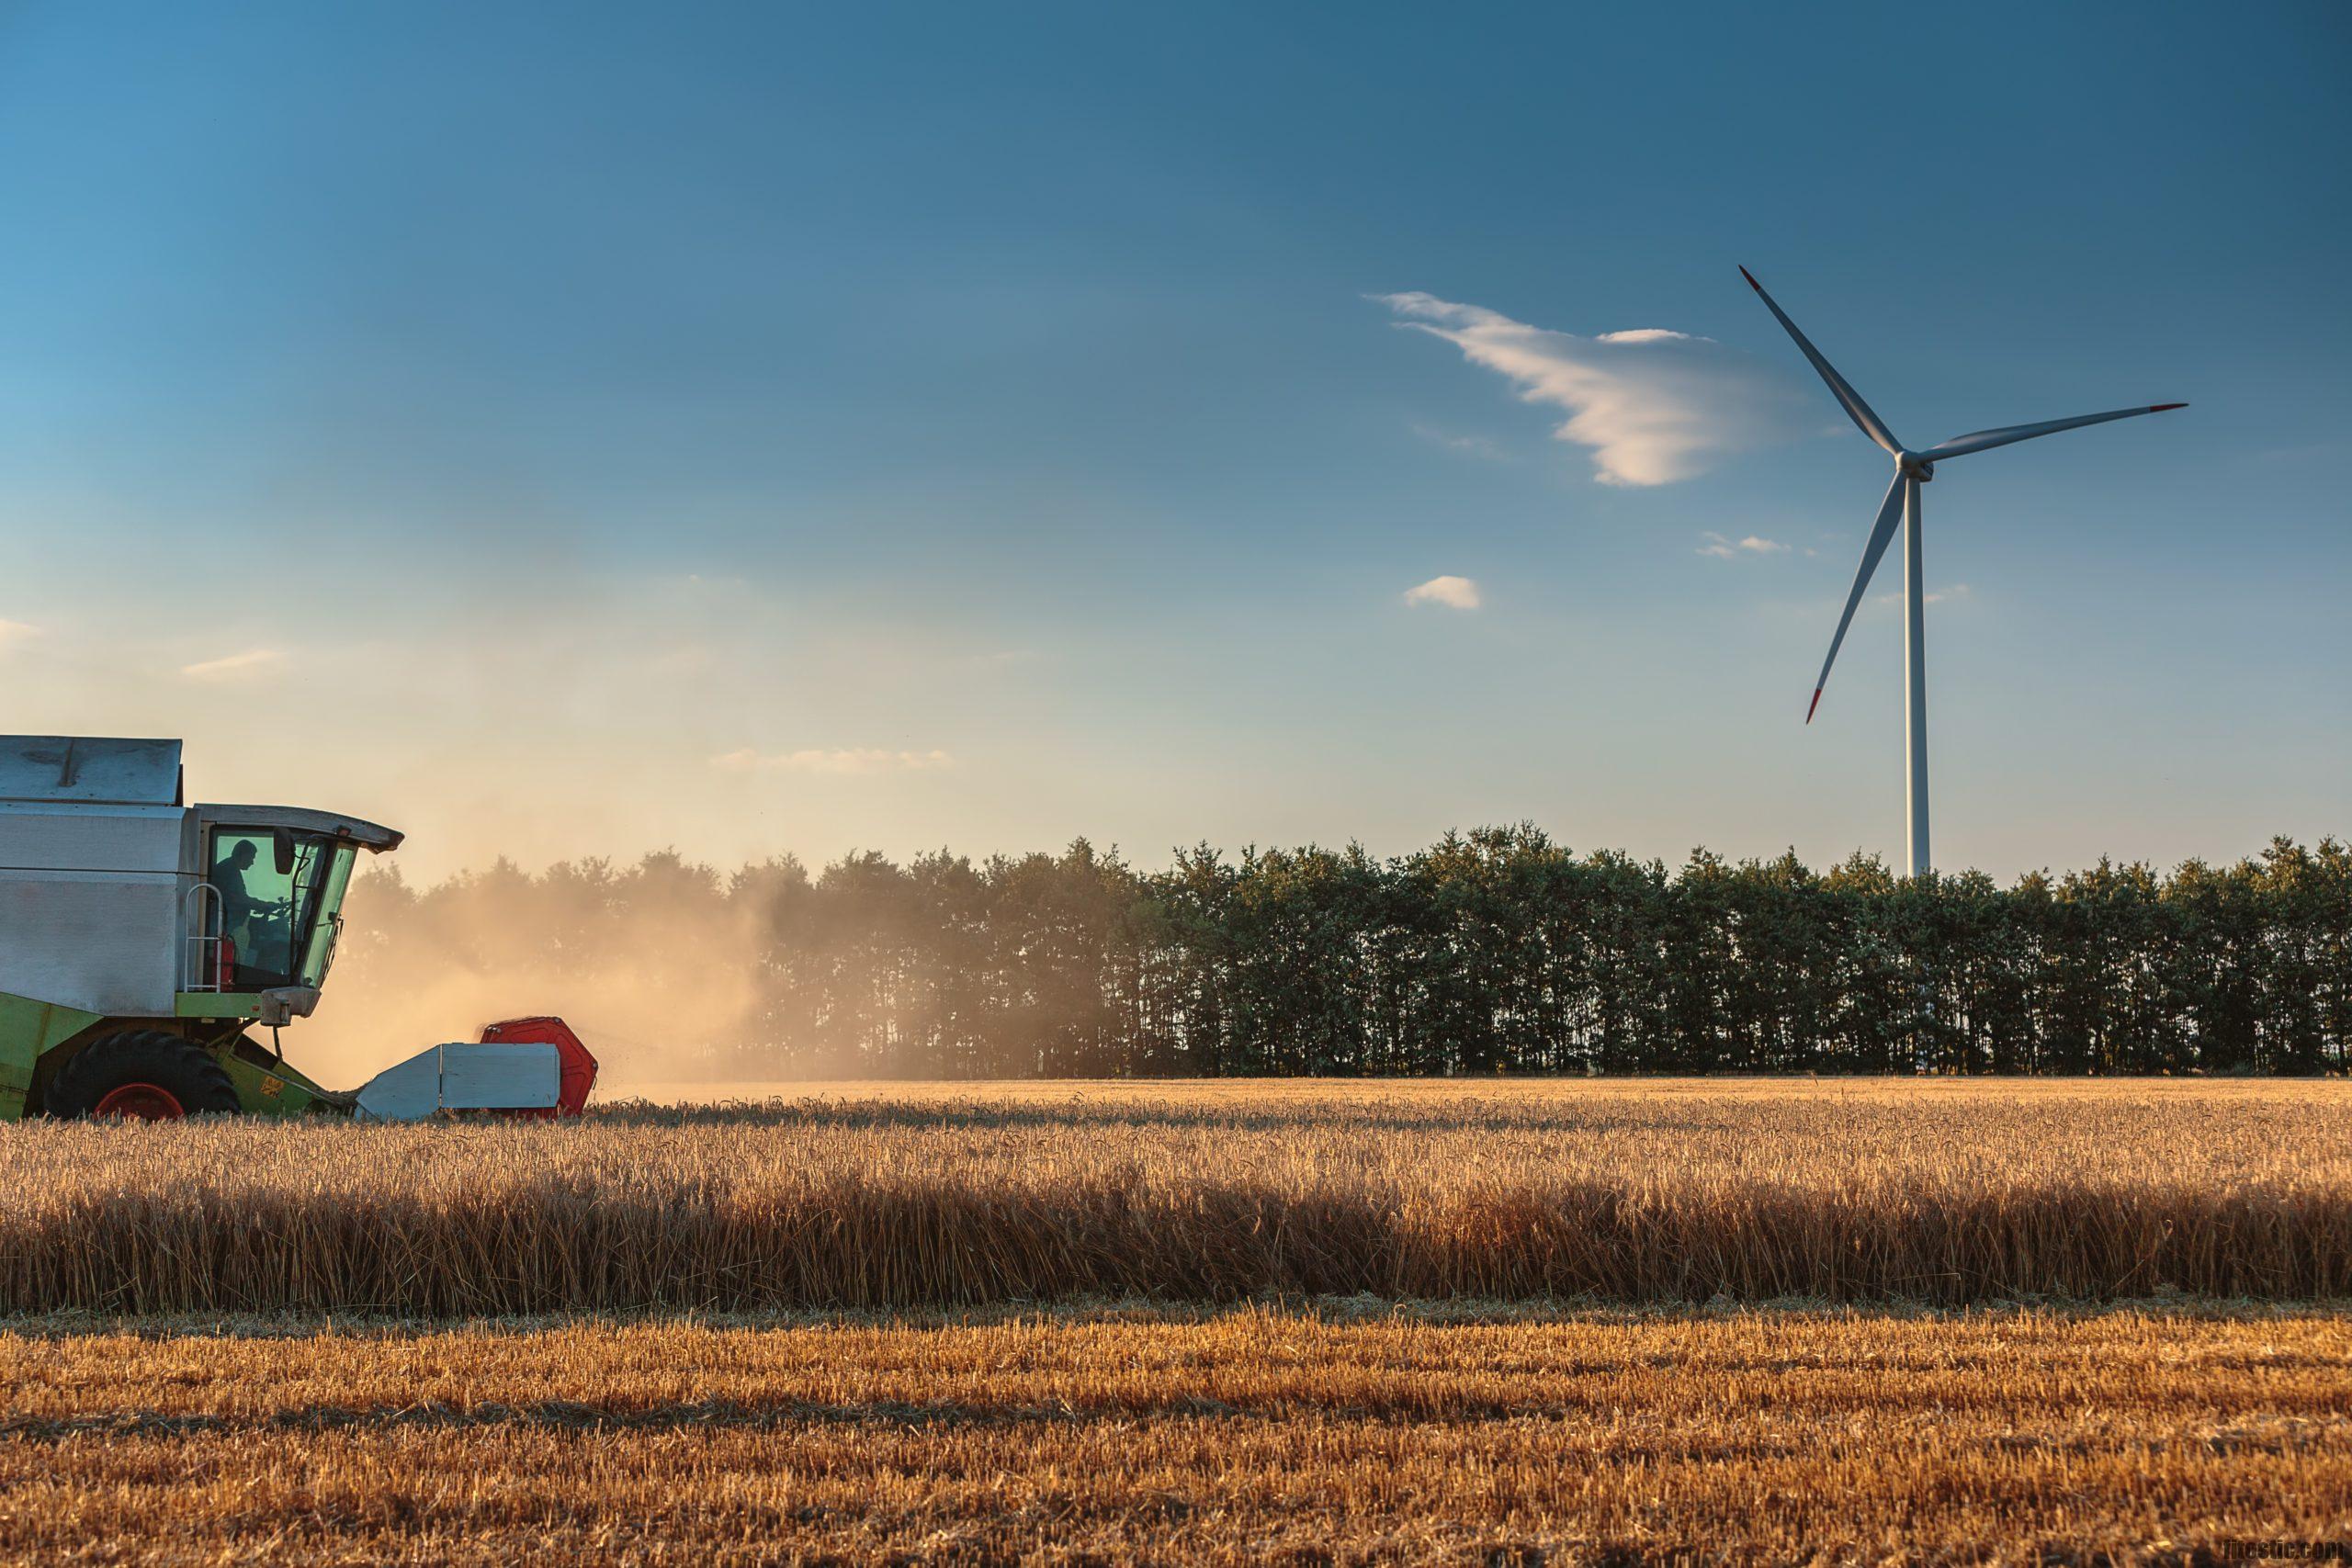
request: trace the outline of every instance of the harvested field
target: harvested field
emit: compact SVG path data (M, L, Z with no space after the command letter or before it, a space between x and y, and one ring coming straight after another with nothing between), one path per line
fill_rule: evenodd
M0 1557L96 1562L741 1562L808 1560L1383 1561L2233 1561L2352 1543L2352 1325L2327 1314L1595 1314L1437 1323L1390 1312L1301 1314L1250 1309L778 1327L671 1323L412 1331L0 1335L0 1376L12 1392L0 1432Z
M792 1101L678 1110L620 1105L579 1124L25 1126L0 1131L0 1312L362 1312L425 1316L559 1312L940 1307L1130 1298L1210 1302L1304 1296L1659 1303L2102 1301L2180 1295L2280 1301L2352 1298L2352 1084L2326 1082L1487 1082L837 1088Z

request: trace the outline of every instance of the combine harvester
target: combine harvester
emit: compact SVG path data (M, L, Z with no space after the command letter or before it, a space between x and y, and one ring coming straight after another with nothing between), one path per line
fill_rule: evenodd
M539 1118L579 1113L593 1086L597 1064L560 1018L526 1018L488 1026L480 1042L433 1046L349 1092L326 1089L288 1066L275 1044L278 1029L314 1011L342 930L340 910L358 852L393 850L401 834L354 818L290 806L185 805L179 740L0 736L0 1122L34 1115L172 1120L209 1111L404 1121L464 1111ZM246 1031L267 1026L274 1045L262 1046Z

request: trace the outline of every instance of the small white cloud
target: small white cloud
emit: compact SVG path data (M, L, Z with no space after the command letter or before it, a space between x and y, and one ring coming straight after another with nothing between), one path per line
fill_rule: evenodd
M1925 604L1932 605L1952 600L1967 600L1973 597L1971 586L1963 582L1939 589L1931 589L1925 594ZM1900 604L1903 596L1901 590L1874 595L1875 602L1883 604Z
M40 635L40 629L29 624L0 617L0 649L28 640Z
M205 682L230 682L254 678L266 673L286 657L280 650L256 649L182 666L179 673L186 677Z
M712 757L712 766L729 772L786 772L841 775L852 775L936 770L953 766L953 758L944 750L913 751L867 748L830 750L809 749L777 754L763 754L747 748Z
M1803 391L1783 371L1710 339L1664 329L1635 329L1585 337L1532 327L1478 306L1446 301L1421 291L1374 296L1406 320L1396 324L1435 335L1456 345L1471 362L1497 371L1517 384L1521 400L1561 407L1571 415L1554 433L1558 439L1591 448L1600 483L1651 487L1701 473L1722 455L1804 434L1815 418Z
M1479 609L1483 602L1480 591L1475 581L1456 575L1440 575L1408 590L1402 597L1407 604L1435 604L1456 610L1468 611Z
M1453 434L1424 424L1412 425L1413 433L1420 438L1458 455L1488 460L1500 460L1508 457L1500 445L1490 437L1480 434Z
M1738 558L1744 555L1758 556L1786 552L1791 547L1785 543L1753 535L1734 540L1719 533L1709 531L1702 534L1703 544L1695 550L1699 555L1724 559Z

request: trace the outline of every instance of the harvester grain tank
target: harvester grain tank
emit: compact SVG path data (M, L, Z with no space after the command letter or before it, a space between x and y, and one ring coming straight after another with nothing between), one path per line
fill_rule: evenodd
M560 1018L517 1019L486 1028L481 1041L432 1046L353 1091L330 1091L290 1066L274 1046L279 1030L312 1014L343 931L341 909L358 856L391 852L402 835L361 818L294 806L186 804L179 740L0 736L0 1122L37 1113L169 1120L201 1112L344 1115L398 1121L468 1110L544 1115L578 1112L594 1081L596 1063ZM248 1032L268 1028L272 1047Z

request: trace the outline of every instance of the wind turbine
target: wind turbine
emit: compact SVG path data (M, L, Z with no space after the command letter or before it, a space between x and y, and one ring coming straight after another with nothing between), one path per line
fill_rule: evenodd
M1895 460L1896 471L1870 533L1854 581L1805 716L1809 725L1845 634L1899 521L1904 525L1907 761L1907 855L1908 875L1918 877L1929 868L1928 791L1927 763L1920 487L1933 478L1936 462L2064 430L2188 406L2180 402L2139 406L2064 419L1981 431L1951 438L1916 454L1905 447L1743 265L1740 272L1812 365L1856 425Z

